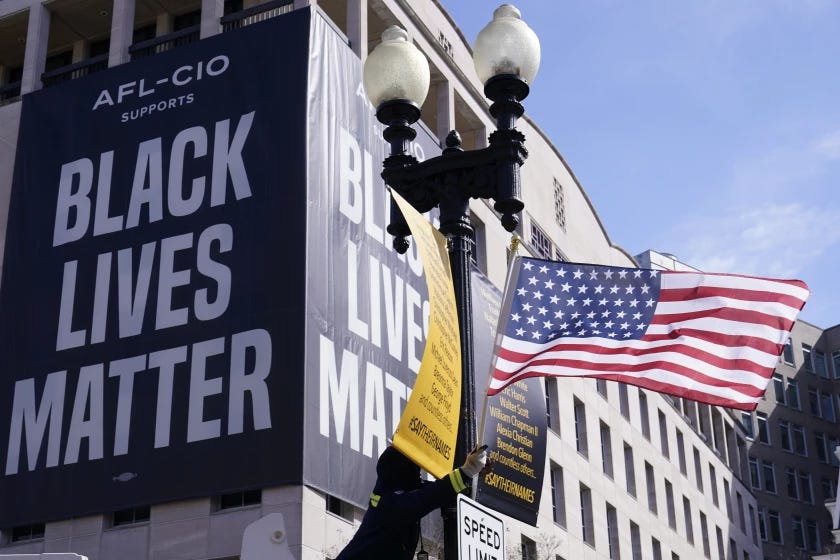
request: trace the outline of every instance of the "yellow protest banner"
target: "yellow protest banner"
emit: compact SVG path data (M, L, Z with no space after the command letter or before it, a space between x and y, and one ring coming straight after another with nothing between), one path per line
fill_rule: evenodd
M445 237L406 201L392 190L391 195L399 205L417 245L425 273L429 295L430 309L429 331L418 375L394 437L394 446L428 472L439 478L452 470L459 421L461 386L461 350L454 290Z

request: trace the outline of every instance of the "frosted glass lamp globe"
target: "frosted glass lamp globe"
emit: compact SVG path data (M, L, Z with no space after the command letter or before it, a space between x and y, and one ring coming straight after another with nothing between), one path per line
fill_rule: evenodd
M475 42L473 58L477 74L483 85L492 77L500 75L517 75L528 84L532 83L539 67L541 50L539 40L533 30L522 20L520 11L514 5L504 4L494 11L492 20L478 35Z
M366 93L373 106L377 108L387 101L406 100L420 107L428 94L430 79L430 72L428 62L423 54L409 41L407 31L393 24L382 33L382 42L370 53L365 62L363 72L363 82Z

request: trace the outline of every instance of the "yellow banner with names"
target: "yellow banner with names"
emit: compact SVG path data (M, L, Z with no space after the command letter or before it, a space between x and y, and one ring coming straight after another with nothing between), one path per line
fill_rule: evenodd
M458 429L461 395L461 349L457 313L452 276L445 237L393 189L391 195L399 206L416 244L423 264L429 295L430 310L429 331L418 375L394 437L394 446L428 472L440 479L452 470Z

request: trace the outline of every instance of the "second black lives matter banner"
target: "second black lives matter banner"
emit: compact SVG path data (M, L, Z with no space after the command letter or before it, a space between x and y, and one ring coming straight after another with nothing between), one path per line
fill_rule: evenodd
M539 378L530 378L512 385L500 393L489 398L484 429L480 437L481 442L488 445L489 458L495 462L492 472L480 480L476 497L478 502L504 514L536 527L544 474L547 438L546 408L542 382ZM493 349L502 295L482 273L472 270L472 287L476 385L479 393L476 397L477 406L482 407L493 354Z

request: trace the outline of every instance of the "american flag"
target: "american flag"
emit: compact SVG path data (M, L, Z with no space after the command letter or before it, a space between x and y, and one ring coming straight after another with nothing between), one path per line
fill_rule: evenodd
M776 280L736 275L665 271L548 261L518 256L514 262L501 314L495 364L487 394L494 395L512 383L531 376L594 377L614 380L695 401L752 411L762 397L797 316L809 294L807 286L799 280Z

